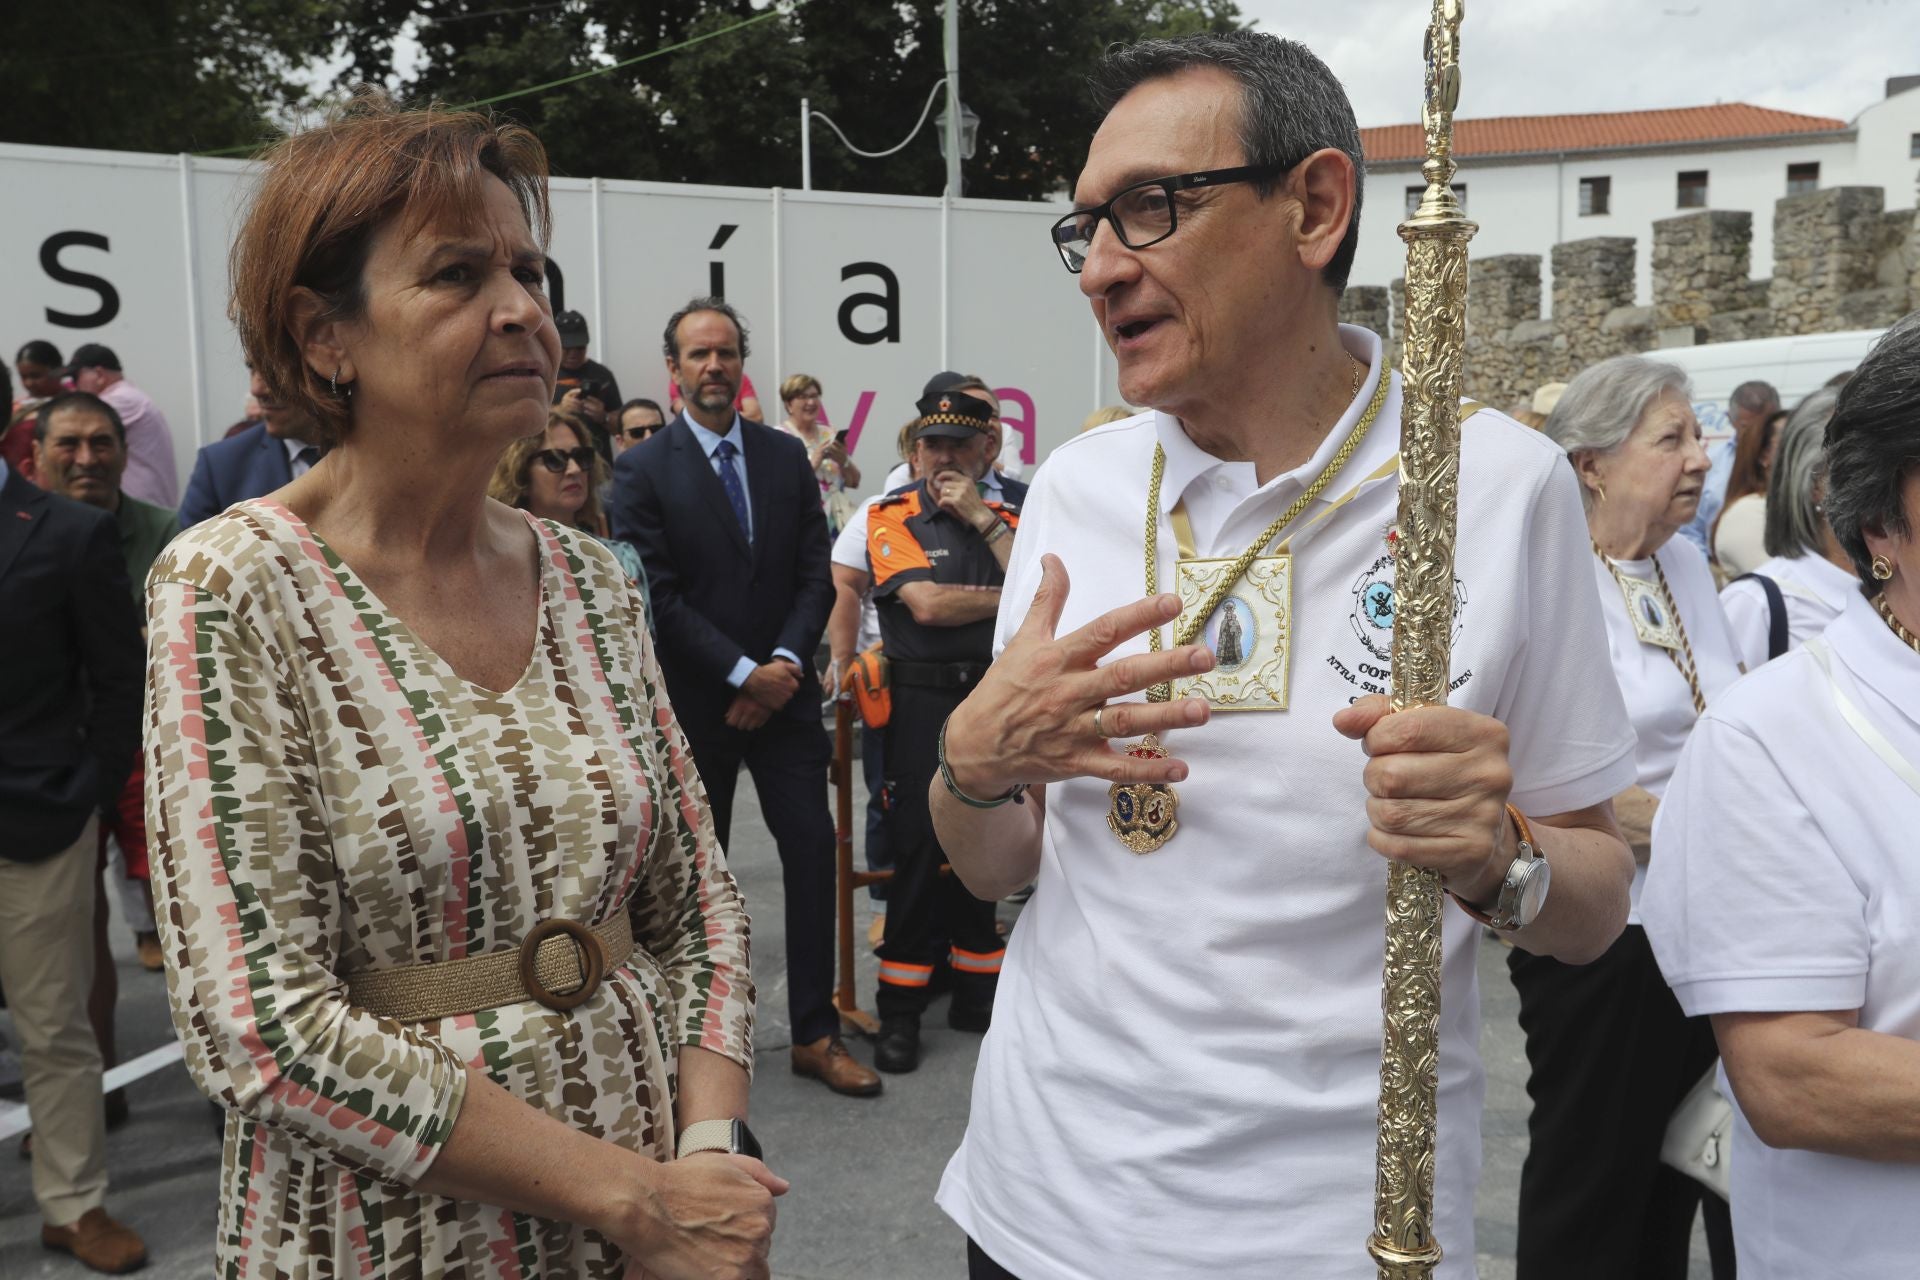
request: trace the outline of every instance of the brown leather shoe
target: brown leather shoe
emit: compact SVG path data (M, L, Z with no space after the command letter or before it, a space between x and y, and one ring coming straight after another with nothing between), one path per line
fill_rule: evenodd
M143 1267L148 1261L147 1250L140 1238L133 1230L109 1217L103 1208L96 1207L85 1214L75 1223L65 1227L43 1225L41 1236L43 1247L72 1255L77 1260L93 1270L109 1274L127 1273Z
M882 1081L878 1073L854 1058L840 1036L827 1036L807 1045L795 1044L791 1050L791 1067L795 1075L819 1079L830 1089L843 1095L864 1097L878 1095L882 1090Z
M153 972L160 972L164 966L164 960L157 932L141 932L136 934L136 951L138 958L144 969Z

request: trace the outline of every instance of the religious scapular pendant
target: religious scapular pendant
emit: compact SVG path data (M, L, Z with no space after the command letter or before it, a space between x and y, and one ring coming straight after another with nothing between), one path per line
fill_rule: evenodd
M1136 855L1151 853L1163 847L1177 831L1178 797L1171 785L1163 783L1116 783L1109 787L1110 808L1107 820L1109 827L1124 845ZM1159 744L1155 735L1150 734L1127 749L1126 754L1131 758L1158 760L1167 758L1170 753Z
M1291 596L1291 556L1285 552L1252 559L1203 623L1197 614L1217 589L1239 567L1233 559L1181 559L1176 566L1176 581L1183 608L1176 623L1176 634L1196 632L1195 637L1211 651L1216 662L1209 671L1174 681L1172 697L1200 697L1219 710L1287 710L1292 623Z
M1680 650L1682 646L1679 625L1659 583L1620 573L1616 568L1615 575L1625 598L1626 606L1637 637L1641 642L1670 650Z

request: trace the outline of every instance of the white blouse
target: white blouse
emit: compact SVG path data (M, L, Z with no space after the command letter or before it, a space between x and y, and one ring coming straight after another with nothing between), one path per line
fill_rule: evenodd
M1680 753L1697 720L1691 688L1667 649L1641 641L1635 629L1621 586L1598 554L1591 557L1605 621L1610 658L1636 737L1636 784L1660 799ZM1708 706L1741 676L1740 660L1721 610L1713 577L1702 552L1685 538L1671 537L1651 558L1613 561L1623 576L1656 582L1655 560L1663 571L1695 662L1695 675ZM1630 923L1638 923L1638 905L1647 870L1637 866L1631 890Z
M1781 590L1787 618L1789 649L1796 649L1823 631L1859 593L1858 577L1815 553L1796 557L1771 559L1751 571L1772 579ZM1769 660L1770 613L1764 589L1756 580L1732 581L1719 595L1731 634L1750 672Z
M1920 1040L1920 751L1920 656L1903 644L1859 595L1816 642L1768 664L1709 710L1682 755L1656 822L1654 860L1643 906L1645 925L1663 972L1687 1014L1857 1010L1862 1029ZM1731 1158L1733 1223L1742 1280L1844 1280L1914 1274L1911 1219L1920 1205L1920 1163L1889 1163L1765 1146L1738 1115ZM1797 1105L1819 1108L1823 1100L1810 1092Z

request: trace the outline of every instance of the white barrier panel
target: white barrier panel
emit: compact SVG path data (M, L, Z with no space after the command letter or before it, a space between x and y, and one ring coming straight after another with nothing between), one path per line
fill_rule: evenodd
M1119 399L1111 361L1077 286L1047 241L1047 230L1064 205L841 194L555 178L552 247L557 300L589 317L592 356L613 369L625 395L668 400L661 344L665 318L692 296L720 292L748 318L751 350L746 370L769 418L780 418L777 389L783 375L805 371L821 379L828 422L848 429L871 491L895 460L894 439L927 377L944 368L979 374L1001 391L1010 453L1029 465L1075 431L1088 411ZM240 161L0 144L0 245L0 343L8 360L27 339L49 339L66 355L83 342L106 343L170 418L184 486L197 446L218 439L241 415L248 382L227 311L227 250L251 184L251 166Z

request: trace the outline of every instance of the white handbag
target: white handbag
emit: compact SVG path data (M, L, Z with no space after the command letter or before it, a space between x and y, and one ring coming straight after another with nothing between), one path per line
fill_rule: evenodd
M1718 1090L1717 1061L1687 1094L1672 1115L1661 1145L1661 1162L1689 1176L1726 1201L1730 1199L1730 1153L1733 1118L1733 1104Z

